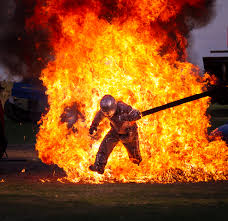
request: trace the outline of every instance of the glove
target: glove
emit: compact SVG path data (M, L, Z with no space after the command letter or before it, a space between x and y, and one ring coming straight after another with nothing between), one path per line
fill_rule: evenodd
M137 110L133 110L128 114L126 114L126 113L119 116L119 120L122 121L135 121L140 119L141 117L141 112Z
M97 127L93 125L92 124L89 130L89 133L92 135L94 131L97 131Z
M137 120L141 119L141 112L137 110L134 110L131 117L132 117L132 120Z

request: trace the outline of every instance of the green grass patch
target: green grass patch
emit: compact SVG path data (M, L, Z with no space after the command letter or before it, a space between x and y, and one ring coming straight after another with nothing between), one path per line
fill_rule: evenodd
M5 117L5 133L8 140L9 144L34 144L36 141L36 135L38 131L38 126L36 123L28 122L18 122Z

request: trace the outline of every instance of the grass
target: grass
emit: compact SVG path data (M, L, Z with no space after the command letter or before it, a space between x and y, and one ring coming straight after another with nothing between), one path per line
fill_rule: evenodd
M34 144L36 141L36 135L38 131L38 127L36 123L26 122L17 122L8 118L5 115L5 133L7 137L9 144Z
M228 187L227 183L207 183L185 184L116 184L90 185L77 185L71 184L49 183L40 184L22 181L15 183L13 182L0 184L0 220L64 220L77 220L78 217L84 220L174 220L227 220L228 198Z

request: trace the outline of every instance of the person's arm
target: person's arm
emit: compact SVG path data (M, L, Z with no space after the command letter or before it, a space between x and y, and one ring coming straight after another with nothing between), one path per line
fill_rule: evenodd
M89 133L92 135L94 131L97 131L97 127L98 127L100 122L104 119L104 115L100 109L96 114L93 121L92 122L91 127L90 125Z
M135 121L141 119L141 112L139 110L131 108L133 109L128 113L126 113L122 115L120 115L120 120L123 121Z
M122 107L122 112L123 112L119 117L121 121L135 121L141 119L141 112L138 110L131 107L131 106L124 103L121 103Z

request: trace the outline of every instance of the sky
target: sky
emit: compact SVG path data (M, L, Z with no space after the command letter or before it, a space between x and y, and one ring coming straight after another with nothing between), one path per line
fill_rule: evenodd
M228 53L211 54L210 51L213 50L228 50L227 41L228 18L228 0L217 0L215 6L215 15L209 24L203 27L198 29L194 29L191 33L191 41L189 42L189 46L188 51L189 59L192 63L198 65L202 71L203 69L203 57L220 56L228 56Z

